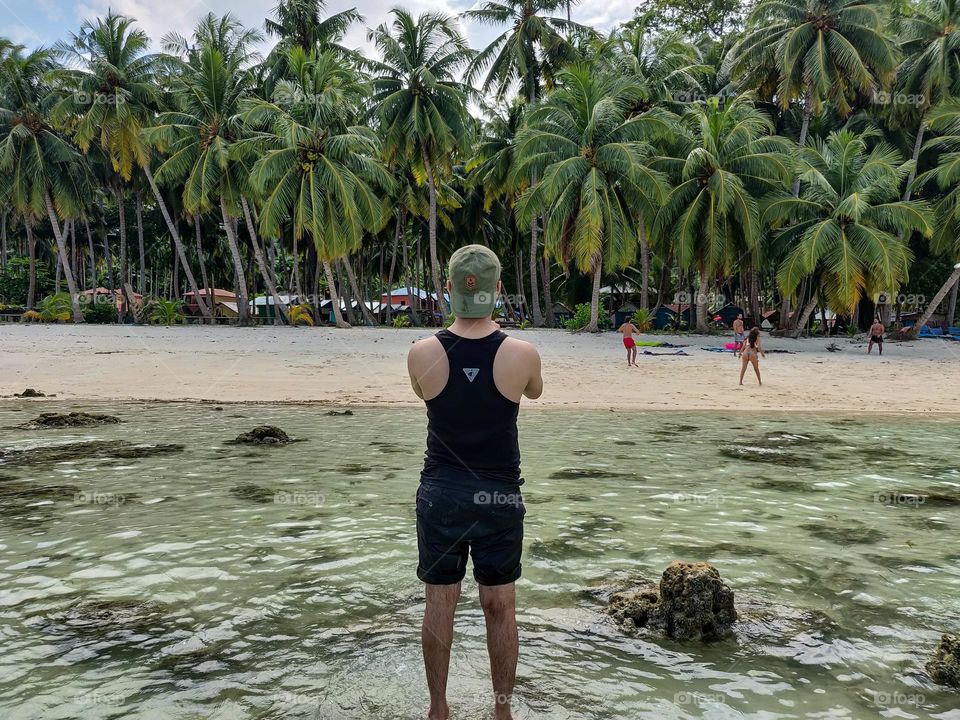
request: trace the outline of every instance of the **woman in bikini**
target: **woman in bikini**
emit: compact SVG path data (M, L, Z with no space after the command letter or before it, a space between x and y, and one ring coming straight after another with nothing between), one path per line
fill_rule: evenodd
M746 340L744 340L740 348L742 363L740 375L740 385L743 386L743 380L747 367L748 363L752 363L758 380L758 384L762 384L758 361L760 356L766 357L761 345L759 328L754 327L750 332Z

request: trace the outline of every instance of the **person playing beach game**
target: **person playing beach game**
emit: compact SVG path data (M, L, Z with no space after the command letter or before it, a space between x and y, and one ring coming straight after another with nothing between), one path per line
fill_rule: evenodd
M419 561L417 575L425 584L426 603L421 638L430 701L429 720L446 720L449 716L446 694L454 617L469 554L471 558L485 620L493 691L494 719L509 720L519 649L515 612L515 582L520 576L525 508L522 501L517 419L521 397L536 399L542 394L541 360L533 345L506 335L491 318L500 289L501 263L491 250L478 244L459 248L450 259L447 287L455 320L450 327L414 344L407 358L412 389L427 405L426 453L416 503Z
M633 337L634 334L639 334L639 329L630 321L626 321L618 328L618 332L623 334L623 344L626 349L628 368L632 365L636 367L637 349L636 342Z
M736 347L734 350L735 357L738 357L740 352L740 348L744 342L745 336L743 314L739 313L733 323L732 327L734 334L734 340Z
M878 315L871 326L869 332L868 354L870 354L875 343L878 347L879 353L882 357L883 351L883 338L885 331L885 327Z
M759 369L758 356L766 357L761 345L759 328L755 327L751 329L747 339L740 345L740 354L742 361L739 384L743 386L743 380L748 364L752 364L758 380L758 384L762 385L761 375Z

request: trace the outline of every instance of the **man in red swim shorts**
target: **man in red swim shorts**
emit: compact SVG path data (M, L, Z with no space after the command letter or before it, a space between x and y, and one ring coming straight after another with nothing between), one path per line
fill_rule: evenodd
M636 367L637 348L633 335L639 333L638 328L632 322L627 321L618 328L618 332L623 334L623 343L627 353L628 367L632 366Z

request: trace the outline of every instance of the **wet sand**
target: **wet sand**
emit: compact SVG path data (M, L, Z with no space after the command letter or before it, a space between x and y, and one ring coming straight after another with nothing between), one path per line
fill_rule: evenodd
M0 395L8 396L30 387L62 399L248 402L319 402L340 405L420 405L406 378L406 353L411 343L433 331L420 329L354 328L350 329L266 327L251 328L190 326L164 327L36 325L0 325ZM644 349L657 353L675 352L663 348L640 348L639 368L627 368L621 338L612 332L590 335L559 331L513 330L512 334L536 344L543 358L545 391L541 399L526 404L538 408L608 408L612 410L714 410L813 411L847 413L960 414L960 343L933 339L902 343L887 342L884 356L867 356L865 338L783 339L764 337L765 350L788 350L760 361L765 385L759 388L749 368L744 387L738 387L739 362L728 353L711 353L700 348L722 346L730 337L649 335L642 338L683 344L687 356L642 355ZM839 353L825 350L831 342L840 347Z

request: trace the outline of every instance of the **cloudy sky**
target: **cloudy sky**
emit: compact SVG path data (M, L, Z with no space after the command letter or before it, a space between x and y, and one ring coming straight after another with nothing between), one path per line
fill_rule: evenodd
M246 25L262 28L263 19L270 14L277 0L78 0L0 0L0 35L29 47L52 44L80 26L83 20L104 14L110 8L119 13L136 18L155 42L170 29L187 35L199 17L209 12L220 14L232 12ZM428 10L441 10L454 15L470 8L476 0L345 0L328 0L329 12L355 7L366 17L366 25L353 27L345 43L352 47L366 47L366 27L374 27L386 19L391 8L399 4L416 13ZM574 20L605 29L632 16L636 0L588 0L580 6L573 6ZM481 47L494 36L497 30L469 23L464 29L474 47Z

